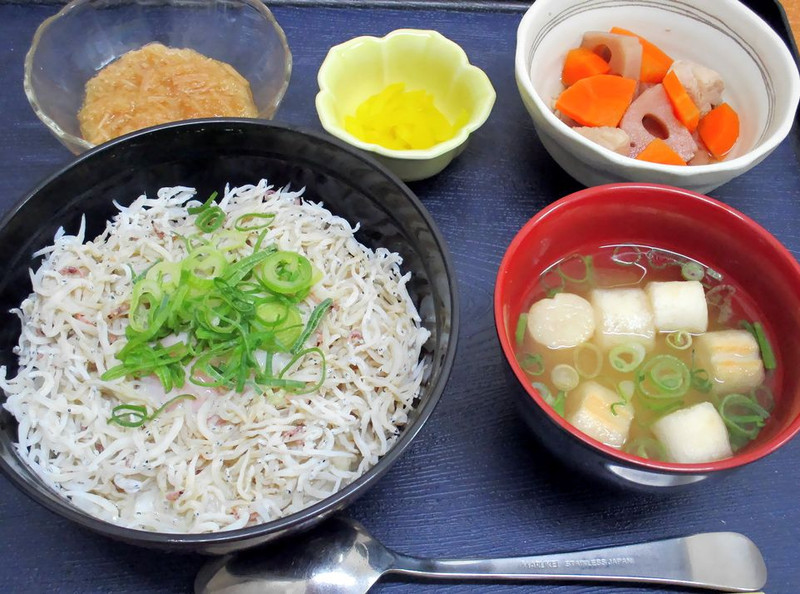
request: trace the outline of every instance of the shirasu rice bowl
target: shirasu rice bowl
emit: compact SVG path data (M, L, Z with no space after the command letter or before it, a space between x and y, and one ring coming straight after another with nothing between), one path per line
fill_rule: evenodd
M30 274L33 291L15 311L23 325L18 347L19 369L13 378L0 367L0 386L8 395L4 405L18 421L18 454L51 486L78 507L99 518L129 528L171 533L199 533L235 529L280 518L321 501L361 476L389 450L403 426L419 392L424 370L419 354L428 337L406 287L411 274L401 272L402 257L383 248L369 249L355 240L356 227L294 191L274 189L264 180L256 185L228 188L217 204L226 217L218 232L229 238L236 234L235 221L246 212L274 215L265 231L245 231L245 239L226 246L233 263L253 253L254 246L271 245L300 253L312 264L320 277L296 306L305 321L322 302L332 304L307 341L325 355L289 361L290 355L277 352L269 367L291 366L292 382L315 386L309 393L257 389L249 384L242 390L196 385L189 381L169 389L153 375L102 379L121 362L116 356L125 348L133 288L137 279L160 262L177 262L186 257L199 228L188 207L199 209L200 201L191 187L161 188L154 199L142 195L118 213L99 237L86 242L83 225L74 237L59 229L53 244L38 253L43 262ZM121 405L154 412L171 403L139 426L124 426L110 421Z

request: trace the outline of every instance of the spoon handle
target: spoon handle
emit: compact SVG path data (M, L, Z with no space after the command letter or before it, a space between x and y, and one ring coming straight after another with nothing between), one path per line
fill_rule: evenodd
M587 580L650 583L688 586L731 592L748 592L762 589L766 582L767 571L759 550L746 536L731 532L714 532L653 542L567 553L479 560L436 560L397 555L392 568L386 572L419 577L477 579L557 580L567 581Z

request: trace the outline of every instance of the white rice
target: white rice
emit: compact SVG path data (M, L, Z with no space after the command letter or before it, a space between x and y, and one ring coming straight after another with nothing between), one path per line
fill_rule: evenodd
M419 391L423 370L419 353L428 336L405 287L411 275L400 272L401 256L381 248L372 251L354 239L356 228L319 205L300 199L300 192L274 191L263 179L258 185L227 189L219 204L227 214L224 228L231 229L237 216L251 211L277 214L264 243L304 254L324 276L300 306L304 319L317 303L329 297L335 302L309 343L318 342L327 359L327 374L319 391L303 395L284 393L267 397L253 391L223 393L189 383L167 395L156 379L101 381L102 373L120 363L114 355L124 344L133 275L160 259L179 262L187 253L181 238L199 232L185 206L199 205L192 188L162 188L156 198L141 197L123 208L98 238L85 242L83 226L75 237L59 230L52 245L42 250L42 265L30 274L34 292L15 311L22 321L18 375L9 379L0 367L0 386L9 396L4 406L19 420L18 453L47 483L93 516L127 527L163 532L194 533L233 529L272 520L300 510L333 494L368 470L391 448ZM139 428L127 428L108 422L113 408L123 403L145 405L151 412L175 394L191 392L197 400L181 402ZM307 357L292 377L313 382L320 376L319 357ZM240 249L240 258L253 252L248 244Z

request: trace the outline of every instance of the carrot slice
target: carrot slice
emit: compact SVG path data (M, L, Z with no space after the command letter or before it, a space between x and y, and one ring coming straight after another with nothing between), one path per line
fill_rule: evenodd
M663 140L655 137L636 157L636 159L655 163L673 165L680 165L685 166L688 164Z
M607 126L616 127L632 101L637 84L635 80L607 74L600 74L581 79L563 91L558 98L555 106L558 111L584 126Z
M570 50L567 54L562 71L562 81L565 86L570 86L580 79L599 74L606 74L610 71L610 67L609 63L597 54L585 48L576 48Z
M670 71L664 78L662 83L673 108L675 115L678 119L690 132L694 132L697 128L700 116L700 111L689 95L677 76L674 71Z
M642 82L655 83L660 83L668 71L674 60L655 45L639 35L625 29L617 27L612 27L610 33L636 37L640 42L642 46L642 62L640 74L640 79Z
M737 112L726 103L722 103L700 119L698 126L698 133L704 144L715 158L720 158L730 151L739 136L739 118Z

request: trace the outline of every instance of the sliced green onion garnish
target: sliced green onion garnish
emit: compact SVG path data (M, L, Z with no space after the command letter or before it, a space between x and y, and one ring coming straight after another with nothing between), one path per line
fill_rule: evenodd
M527 321L528 315L527 311L520 314L515 330L515 340L517 347L521 347L524 342L525 333L527 326Z
M565 279L559 272L558 267L552 267L540 276L539 282L547 297L547 298L551 298L555 295L563 291L565 287Z
M184 399L195 400L195 396L190 394L185 393L174 397L169 400L151 414L147 414L147 408L142 405L123 404L117 406L112 409L112 414L108 421L110 423L115 423L124 427L131 428L141 427L145 423L155 418L170 406L179 400Z
M666 335L666 342L668 346L677 350L685 350L691 347L693 342L693 336L687 331L680 330L671 332Z
M751 324L743 320L740 325L749 331L753 335L757 342L760 350L763 364L766 370L771 370L777 368L777 363L775 355L771 345L765 334L762 324L758 321Z
M283 379L283 375L300 359L305 356L311 354L317 354L321 359L321 364L319 380L316 383L308 385L304 384L300 387L294 388L288 388L294 392L300 394L312 392L318 390L322 385L326 377L326 359L323 352L317 347L313 347L298 351L280 373L277 378L279 380Z
M234 228L238 231L250 231L263 229L269 227L276 215L273 213L257 213L247 213L240 216L234 221ZM249 224L246 223L260 219L260 222Z
M294 354L298 353L310 336L316 329L324 315L333 304L332 299L328 298L318 304L311 313L305 327L295 341L290 350Z
M553 405L553 409L563 418L565 414L566 398L566 391L560 390L557 395L554 401Z
M276 251L265 258L256 269L259 278L266 288L276 293L291 295L297 294L311 286L313 270L311 265L307 258L295 252L283 251Z
M559 275L563 278L565 282L569 282L578 284L590 282L593 276L593 260L592 256L585 256L576 254L566 258L559 263L557 269ZM577 265L578 270L572 272L573 262Z
M620 372L625 373L635 370L642 362L646 355L646 348L640 343L634 342L614 346L609 352L609 362L614 369Z
M573 390L578 386L580 379L578 372L573 366L566 364L557 364L551 371L551 381L556 389L567 392Z
M691 387L703 393L709 393L713 387L713 383L709 376L708 372L704 369L693 369L691 372Z
M532 382L531 384L536 390L542 398L548 405L553 406L555 403L555 399L547 385L541 382Z
M742 394L735 393L726 395L719 406L719 413L732 435L734 434L751 439L757 436L769 416L769 412L762 407L754 399Z
M225 213L219 206L213 206L197 215L196 222L197 227L208 234L221 227L225 219Z
M659 401L667 400L674 401L682 397L691 387L691 375L688 366L679 359L671 355L658 355L645 362L636 374L635 380L637 392L647 399ZM656 403L650 402L649 406L661 409L662 403Z
M626 400L626 401L630 401L635 393L635 383L631 380L622 380L617 385L616 390L620 397Z
M598 346L589 342L585 342L578 345L573 352L573 363L580 376L584 378L593 378L597 376L602 369L603 361L603 355Z
M616 410L617 406L624 406L630 402L635 392L635 383L630 380L623 380L617 384L616 389L617 393L620 397L620 400L611 404L610 409L612 414L616 416L618 414Z
M211 232L222 226L225 218L225 214L223 210L214 204L214 199L218 196L215 190L204 204L198 207L187 208L187 212L193 215L197 215L195 222L196 226L206 233Z
M223 230L213 237L183 237L188 253L181 262L158 261L138 276L133 288L126 332L127 342L117 354L120 364L106 371L101 377L106 381L150 375L157 377L167 392L184 384L187 379L198 385L242 391L249 385L259 389L281 389L300 393L317 389L323 380L326 363L321 351L323 376L316 382L299 381L281 374L277 378L272 375L273 355L280 351L302 357L313 351L301 350L333 302L328 299L317 305L305 323L296 304L322 276L303 255L269 246L233 263L228 262L225 252L244 246L248 239L246 232ZM151 417L137 405L126 405L116 416L124 423L135 423ZM192 209L198 218L212 216L215 208L212 197L203 206ZM184 341L166 347L159 342L167 336L186 336ZM258 235L258 246L264 237L263 232ZM225 251L216 247L222 241Z
M681 274L684 279L688 281L699 281L703 279L705 275L705 268L699 263L692 261L687 261L681 267Z
M541 354L523 353L518 359L521 367L525 373L531 376L541 376L545 371L544 362Z
M642 254L641 249L635 246L618 246L614 249L611 260L622 266L629 266L637 264L641 260Z
M248 233L227 229L220 229L215 234L215 247L223 253L228 253L240 249L246 245L248 237Z
M200 206L187 208L187 212L192 215L196 215L201 213L211 206L218 195L218 192L214 191L205 202Z
M655 269L663 269L670 265L674 265L678 263L674 257L661 250L654 249L650 249L645 254L650 266Z

